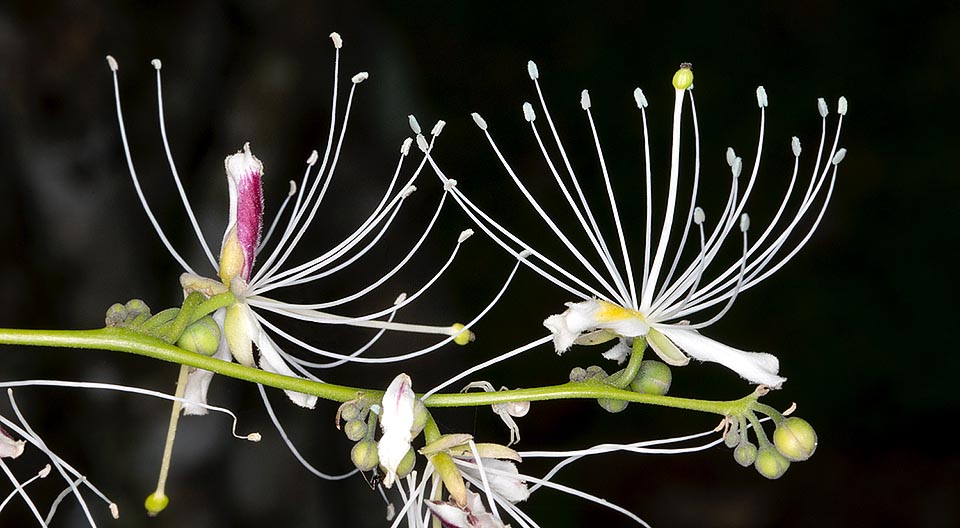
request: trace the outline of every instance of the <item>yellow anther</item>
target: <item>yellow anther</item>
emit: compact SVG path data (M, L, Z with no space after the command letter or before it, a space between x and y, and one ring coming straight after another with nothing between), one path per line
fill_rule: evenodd
M674 74L672 81L673 86L678 90L685 90L691 86L693 82L692 63L682 63L679 70Z
M149 516L154 517L156 516L166 508L169 502L169 498L164 494L158 492L154 492L147 497L144 504L146 510Z
M451 335L455 335L454 342L459 345L465 345L475 340L475 334L464 326L463 324L457 323L451 326Z

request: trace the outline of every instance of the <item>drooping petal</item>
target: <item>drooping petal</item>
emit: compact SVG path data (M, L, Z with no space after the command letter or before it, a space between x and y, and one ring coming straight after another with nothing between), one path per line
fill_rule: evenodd
M482 463L492 492L497 495L513 503L524 501L529 497L529 491L526 482L520 478L516 465L512 462L490 458L482 458ZM478 467L461 466L461 471L477 480L482 480Z
M286 364L278 351L275 344L266 332L258 330L257 344L260 354L260 368L263 370L292 377L301 377ZM304 408L313 409L318 401L318 397L285 389L285 393L292 402Z
M239 301L227 306L224 320L223 333L228 344L229 350L237 362L245 366L254 366L254 360L252 344L257 338L259 333L256 321L247 304Z
M471 528L469 513L452 503L436 501L425 501L425 503L435 518L439 520L444 528Z
M380 418L380 423L383 433L378 445L378 452L380 463L386 470L386 474L383 479L383 483L387 488L391 487L396 477L397 468L409 450L412 438L412 430L414 423L414 412L416 397L412 387L412 382L409 376L405 374L400 374L391 382L382 399L382 410Z
M196 404L206 404L209 385L214 375L213 372L201 369L192 369L188 376L183 397L186 401L183 404L182 411L184 415L205 415L209 412L205 407ZM230 362L231 354L225 335L221 332L219 347L213 357ZM219 309L211 316L222 329L227 309Z
M603 300L593 299L585 301L565 303L568 308L565 312L548 317L544 322L544 326L548 328L554 335L554 341L556 353L562 353L569 349L583 333L599 330L605 330L621 337L636 337L645 335L648 330L649 326L640 313Z
M750 382L767 385L773 388L779 388L786 379L777 375L779 368L779 360L772 354L739 350L701 335L695 330L677 326L664 325L657 328L678 347L691 357L699 360L719 363L736 372L742 377Z
M17 458L23 453L25 445L25 440L15 440L0 426L0 458Z

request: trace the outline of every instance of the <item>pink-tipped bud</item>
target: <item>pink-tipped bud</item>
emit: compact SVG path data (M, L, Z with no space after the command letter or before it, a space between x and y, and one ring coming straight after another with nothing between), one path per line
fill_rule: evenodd
M239 153L228 156L225 161L230 197L229 221L221 250L219 275L224 284L229 285L234 277L240 277L245 281L249 279L260 240L262 227L263 205L262 179L263 165L251 152L248 142Z

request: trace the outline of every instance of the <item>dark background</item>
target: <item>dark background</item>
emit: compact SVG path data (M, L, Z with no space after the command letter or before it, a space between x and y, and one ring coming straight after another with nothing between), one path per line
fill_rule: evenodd
M668 80L682 60L694 62L704 161L703 205L709 214L722 207L727 179L722 152L731 144L749 161L756 142L755 86L763 83L770 97L765 162L749 209L758 227L771 215L790 173L789 136L800 135L810 164L819 128L815 97L851 101L841 143L848 150L828 214L810 243L781 273L745 294L708 335L739 347L776 353L789 382L765 401L783 409L793 401L821 435L817 455L772 483L737 465L723 447L685 456L606 455L579 462L561 472L557 480L623 505L655 526L954 526L960 523L960 463L947 428L956 412L955 291L950 248L957 244L955 96L960 15L955 1L908 8L901 3L768 2L742 6L643 2L600 4L311 3L5 2L0 9L0 264L0 326L35 328L99 327L106 306L136 296L159 308L177 303L179 269L156 238L132 191L116 127L107 52L119 60L128 131L144 188L173 243L201 269L206 268L169 178L156 124L153 57L164 60L166 112L174 154L209 241L219 244L226 207L221 159L249 140L267 167L267 209L274 212L290 178L299 178L304 158L325 141L333 53L327 34L343 34L343 80L359 70L372 73L357 96L340 170L301 259L334 242L365 217L391 173L410 112L428 129L437 118L449 122L435 153L460 186L518 231L557 249L494 158L467 114L480 110L526 182L550 203L556 198L519 107L534 96L524 64L537 60L548 102L587 188L599 192L595 156L578 102L580 89L589 87L603 143L636 255L641 252L640 133L631 91L639 84L649 98L655 182L665 182L672 92ZM155 521L141 514L141 499L153 488L168 412L167 404L139 397L62 389L19 389L18 401L47 443L119 503L123 516L116 523L91 499L103 526L381 526L382 502L360 478L329 484L305 472L279 442L251 385L217 377L209 398L240 413L240 430L264 432L259 446L231 440L226 417L183 420L168 490L172 505ZM715 417L635 406L613 416L589 402L536 403L522 425L521 449L565 448L658 438L710 429ZM523 272L500 305L476 329L480 339L468 348L447 348L403 366L420 390L544 333L539 323L569 299L530 272ZM0 379L106 380L172 392L178 367L115 353L3 347ZM489 241L476 236L429 296L400 313L403 320L442 323L468 318L493 295L513 263ZM439 195L439 183L427 172L410 204L377 252L346 275L284 298L313 300L352 290L394 260L427 219ZM308 459L327 472L348 470L349 443L331 427L335 405L321 403L312 413L293 408L272 391L289 431ZM570 368L601 362L593 349L576 349L560 358L544 346L480 374L497 385L532 386L564 381ZM389 302L433 273L469 220L448 206L434 235L408 270L350 313ZM625 526L624 516L558 493L543 490L523 506L543 526ZM750 388L722 367L695 364L675 372L674 395L727 399L743 396ZM506 441L506 430L487 409L437 413L444 430L474 432L483 440ZM337 369L326 380L384 388L399 366ZM307 327L300 336L345 351L365 336ZM403 336L382 342L373 355L408 350L431 341ZM0 517L1 526L30 525L23 502L16 499ZM54 525L83 526L79 509L68 499ZM42 508L61 488L49 481L32 489ZM43 464L27 455L12 466L25 479ZM522 470L541 475L545 467L529 460Z

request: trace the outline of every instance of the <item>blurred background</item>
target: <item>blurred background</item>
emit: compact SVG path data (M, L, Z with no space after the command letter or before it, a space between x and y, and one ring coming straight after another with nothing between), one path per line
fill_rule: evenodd
M756 85L764 84L770 99L763 164L749 207L755 226L764 227L782 198L792 167L789 138L797 134L805 146L801 175L811 170L820 127L815 98L824 96L833 111L841 94L851 103L840 144L848 149L827 214L813 239L782 271L738 298L731 312L705 334L739 348L775 352L789 383L764 401L783 410L793 402L820 434L817 455L773 482L737 465L723 446L686 456L603 455L567 467L555 479L626 507L654 526L955 526L960 524L960 458L942 427L957 413L954 286L949 253L957 243L955 98L960 10L955 1L905 8L898 2L873 2L867 7L823 1L699 6L668 2L464 4L449 2L10 2L0 5L0 293L0 326L55 329L100 327L106 307L137 296L156 309L178 304L180 268L161 245L136 198L123 158L105 54L116 56L131 147L147 198L173 244L200 270L209 270L170 179L157 124L153 58L163 59L165 110L173 154L208 241L218 248L228 207L221 159L248 141L266 166L267 215L272 215L312 149L323 149L329 120L333 57L330 31L343 35L341 90L358 70L371 72L356 94L339 168L324 205L295 259L306 260L350 233L373 208L392 174L411 112L427 129L439 118L447 122L435 156L462 189L513 229L574 270L574 263L526 204L468 115L479 111L525 182L570 232L577 232L522 116L521 103L535 98L525 62L536 59L548 103L586 190L604 213L596 154L578 99L587 87L634 256L643 252L642 133L631 91L639 85L647 94L658 219L668 170L673 74L680 62L693 62L703 157L701 205L715 219L727 196L726 146L734 146L750 167L757 139ZM210 402L238 412L241 431L261 431L265 440L255 445L231 439L228 419L220 415L182 420L168 490L172 504L158 519L147 519L140 505L155 483L169 410L165 402L130 395L49 388L18 389L17 401L39 435L121 506L119 522L89 497L102 526L381 526L384 502L360 477L330 484L305 471L281 443L253 386L218 376L210 388ZM523 269L502 300L475 328L478 340L467 347L447 347L407 364L340 368L323 377L331 382L382 388L402 369L422 391L475 364L546 334L540 322L572 298ZM577 449L604 442L633 442L708 430L718 423L714 416L636 406L613 416L590 401L536 403L521 423L521 449ZM107 381L173 392L178 366L111 352L4 347L0 378ZM466 243L450 270L420 301L401 311L397 320L441 324L470 319L496 294L514 261L483 236ZM345 275L281 295L291 301L321 301L357 290L390 268L422 231L443 192L435 176L425 171L415 193L381 244ZM348 471L350 443L332 427L336 405L322 403L312 412L294 407L276 390L271 399L304 456L324 472ZM439 268L469 220L450 203L409 268L364 300L340 310L350 316L388 305L402 291L413 291ZM511 387L562 383L573 366L612 365L584 346L559 357L546 345L474 376ZM543 526L629 526L629 519L594 504L543 489L522 507ZM751 387L721 366L694 364L674 371L673 395L729 400L747 394ZM480 440L506 442L507 430L488 408L437 412L443 430L475 433ZM316 345L349 352L371 336L360 332L285 325ZM369 354L384 356L429 345L429 338L399 336L381 341ZM0 517L2 527L34 523L22 501L14 500ZM68 498L53 525L85 526L79 507ZM11 464L22 479L41 468L43 458L29 453ZM53 477L31 489L42 508L62 486ZM530 459L520 469L539 476L549 467ZM725 261L739 256L734 242Z

